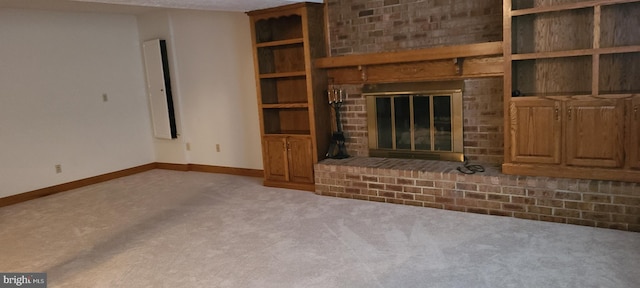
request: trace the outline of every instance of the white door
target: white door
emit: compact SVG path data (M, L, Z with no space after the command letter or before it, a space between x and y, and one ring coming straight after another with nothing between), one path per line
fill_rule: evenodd
M149 98L150 107L154 133L155 138L168 139L176 138L175 127L175 119L173 119L173 106L170 99L167 98L167 88L165 85L165 79L163 65L163 60L160 39L155 39L143 42L143 48L145 68L147 81L147 91Z

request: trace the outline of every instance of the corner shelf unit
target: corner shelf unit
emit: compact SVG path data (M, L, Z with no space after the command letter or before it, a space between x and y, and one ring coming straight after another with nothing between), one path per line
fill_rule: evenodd
M640 96L640 19L640 0L504 0L504 60L505 146L505 161L502 172L509 174L614 180L640 182L640 170L634 155L640 154L640 144L632 139L638 139L639 127L638 104Z
M325 101L326 77L323 71L315 68L312 63L315 59L325 57L324 28L324 5L315 3L300 3L280 7L249 12L251 25L261 130L265 176L264 185L315 191L313 165L323 158L329 143L330 135L329 106Z

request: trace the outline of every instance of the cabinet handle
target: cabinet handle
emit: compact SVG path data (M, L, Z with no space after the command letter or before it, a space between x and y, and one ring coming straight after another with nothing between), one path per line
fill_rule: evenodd
M555 117L558 122L559 118L559 109L556 107L554 111L555 111Z
M568 120L572 120L572 107L569 107L568 110Z
M635 120L639 120L638 117L638 109L639 105L635 105L634 108L634 116Z

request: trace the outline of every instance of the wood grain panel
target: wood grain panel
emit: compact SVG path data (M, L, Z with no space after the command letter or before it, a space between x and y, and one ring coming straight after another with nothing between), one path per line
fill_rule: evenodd
M311 140L309 137L288 137L288 141L289 173L289 180L294 182L307 183L314 183L313 164L312 156L313 152Z
M369 66L366 71L366 76L367 82L394 82L410 80L416 80L421 78L434 79L441 79L457 75L456 66L451 60L430 61L427 68L419 63L414 63L392 64Z
M260 93L260 97L258 100L259 104L274 104L279 103L278 95L278 91L277 84L278 78L268 78L266 79L260 79L259 83L260 90L257 91Z
M224 174L244 176L255 177L264 177L264 170L242 168L230 167L219 166L196 164L189 164L188 166L189 171Z
M628 159L630 167L640 169L640 96L635 96L631 103L630 115L629 120L629 126L630 128L628 134L629 143L628 147L629 151L628 155L629 159Z
M619 167L623 166L624 144L623 138L624 132L624 102L620 99L611 100L607 99L597 99L593 100L572 100L567 102L566 117L566 160L568 165L598 167Z
M261 109L263 117L261 122L263 127L263 134L277 134L282 130L280 124L281 120L280 119L280 114L278 109Z
M514 4L513 6L515 10L510 13L514 16L559 11L592 7L602 5L610 5L633 2L638 0L513 0Z
M310 117L308 109L279 109L280 119L280 131L306 131L307 134L310 133Z
M288 175L286 141L286 137L274 136L267 136L263 138L264 173L265 179L277 181L288 181Z
M536 163L559 164L561 160L561 133L560 102L542 99L527 99L519 98L511 101L510 117L511 153L511 160L515 162L528 163Z
M488 42L483 43L453 46L431 48L392 52L375 53L322 58L315 61L316 66L322 68L334 68L354 66L383 65L384 64L414 62L448 59L468 57L487 56L502 55L502 42Z
M295 44L297 45L274 46L258 48L259 66L260 74L277 73L296 72L305 70L304 53L303 44Z
M276 108L270 109L263 109L264 120L263 123L265 131L263 132L266 134L284 134L288 133L299 134L310 134L310 126L308 109L304 108Z
M461 77L465 78L486 77L502 76L504 73L504 62L503 57L472 57L470 58L465 58L463 61L463 67Z
M627 53L617 54L601 55L599 59L599 70L600 72L598 81L600 94L627 93L636 93L640 92L640 52L636 52L634 53Z
M297 45L279 46L278 48L274 48L274 59L277 73L278 72L301 71L305 71L305 66L304 49L302 43L301 45Z
M332 68L327 71L328 77L336 84L379 83L418 81L445 80L464 79L470 78L503 76L503 57L475 57L466 59L462 63L462 69L458 69L456 64L452 59L446 60L416 62L366 66L361 69L354 67Z
M156 163L156 169L160 169L178 171L192 171L212 173L219 173L224 174L244 176L257 177L263 177L264 173L264 170L229 167L218 166L198 164L186 164L164 163Z
M258 71L259 74L265 74L276 73L274 60L274 56L273 49L265 48L258 48L256 54L257 52L257 59L260 59L257 63Z
M306 77L293 77L291 78L283 78L277 79L276 84L278 103L307 103L307 88Z
M640 21L640 2L632 3L614 5L609 5L601 7L601 24L600 47L615 47L640 45Z
M525 175L549 177L556 177L580 179L604 179L616 181L634 182L639 183L640 181L640 171L636 170L627 170L611 169L592 167L585 167L567 166L534 164L506 163L502 165L502 173L514 175Z
M275 11L272 13L267 12L260 15L262 18L255 18L254 27L256 38L256 43L261 43L302 38L301 20L302 22L301 15L290 15L296 11L294 10L287 11ZM255 12L250 12L246 14L252 15ZM299 7L291 7L295 9ZM258 11L254 14L259 14Z
M539 14L534 15L533 20L533 32L532 34L534 46L534 52L567 51L567 50L588 49L592 48L593 40L593 26L594 28L593 8L585 9L573 10ZM561 35L558 31L562 31Z
M553 59L544 59L532 60L534 67L533 69L534 79L519 79L518 84L528 81L534 81L535 85L532 95L590 95L592 87L591 83L592 73L592 59L589 55L588 56L572 57Z
M313 146L312 160L314 164L325 158L326 150L329 145L331 134L331 130L330 125L331 121L330 114L330 108L327 102L326 93L328 82L326 71L317 67L314 62L310 62L309 71L313 75L311 88L312 90L309 96L312 100L313 106L310 112L311 137ZM323 7L318 6L307 10L307 16L309 40L309 52L311 59L318 59L327 56L328 49L325 40L325 9L326 5Z
M517 27L513 27L511 17L512 9L517 9L518 2L510 1L503 1L503 64L502 62L503 70L503 122L504 132L503 139L504 145L503 150L505 163L511 163L511 152L512 148L510 130L505 128L510 126L510 101L512 93L512 87L515 87L512 70L512 52L513 48L516 44L513 38Z
M536 15L525 15L523 16L515 17L510 21L512 32L512 45L511 49L513 54L531 53L535 53L535 47L534 40L535 42L534 31L534 23Z

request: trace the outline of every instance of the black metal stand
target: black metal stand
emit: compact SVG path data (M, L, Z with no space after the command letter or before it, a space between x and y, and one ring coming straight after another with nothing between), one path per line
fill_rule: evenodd
M326 156L333 159L342 159L350 157L350 156L347 152L345 144L346 139L342 130L342 126L340 116L340 109L343 103L341 90L329 90L329 105L334 109L335 113L337 131L333 133L330 145ZM340 96L338 98L337 94L338 92ZM332 92L333 94L333 99L332 96Z

